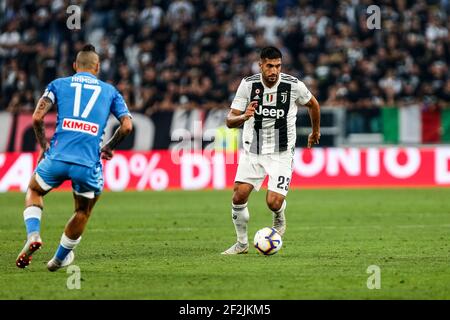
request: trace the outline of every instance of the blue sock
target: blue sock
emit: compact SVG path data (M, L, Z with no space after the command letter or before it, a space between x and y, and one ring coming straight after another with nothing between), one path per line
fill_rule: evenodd
M63 233L60 243L57 250L55 254L55 259L56 259L62 262L67 256L78 244L81 240L81 235L78 239L74 240L70 239Z
M25 221L27 235L29 235L34 232L40 233L40 220L36 218L30 218L26 220Z
M60 244L55 254L56 259L60 260L58 261L63 261L65 259L72 249L68 249L64 247Z

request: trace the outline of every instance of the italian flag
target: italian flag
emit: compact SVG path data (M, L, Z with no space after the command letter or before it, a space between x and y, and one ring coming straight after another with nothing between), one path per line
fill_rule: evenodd
M408 144L423 143L435 143L450 142L450 109L440 109L436 107L424 107L418 104L400 107L392 106L387 106L382 108L382 112L383 134L385 143L404 143Z
M272 102L274 97L274 94L267 94L266 97L266 102Z

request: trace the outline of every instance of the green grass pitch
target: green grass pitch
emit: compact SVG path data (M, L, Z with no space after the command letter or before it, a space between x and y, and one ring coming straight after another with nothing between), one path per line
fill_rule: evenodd
M0 194L0 299L293 299L450 299L450 189L432 188L428 189L293 190L288 194L287 225L283 248L277 254L267 257L259 255L252 246L248 255L223 256L219 253L234 243L235 237L230 211L231 191L190 191L105 193L97 204L81 243L77 249L75 263L81 270L81 288L69 290L66 285L69 275L64 268L53 274L46 270L45 264L53 255L65 224L73 209L71 193L53 192L46 197L42 226L43 248L35 255L32 264L23 271L15 267L15 258L22 247L25 236L22 216L24 195L19 193ZM271 215L265 204L265 193L261 191L251 195L249 207L250 211L249 238L260 228L271 225ZM367 286L369 265L378 265L381 271L381 289L368 290Z

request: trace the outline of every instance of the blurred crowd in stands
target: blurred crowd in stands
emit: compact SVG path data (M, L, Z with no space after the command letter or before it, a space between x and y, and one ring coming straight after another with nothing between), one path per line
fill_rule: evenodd
M389 0L376 2L381 10L381 28L372 30L367 28L367 8L374 3L369 0L304 0L254 1L196 0L154 1L120 0L73 1L55 0L0 0L0 91L0 111L30 112L47 84L55 78L70 75L75 54L87 42L94 44L101 58L101 79L115 84L124 96L131 110L149 115L159 111L180 108L228 108L242 77L259 72L258 64L258 49L270 44L279 47L283 53L283 71L298 77L307 85L323 106L345 107L350 111L375 110L380 107L420 103L426 108L445 107L450 104L450 0ZM70 30L66 24L68 18L67 7L75 3L81 7L81 30Z

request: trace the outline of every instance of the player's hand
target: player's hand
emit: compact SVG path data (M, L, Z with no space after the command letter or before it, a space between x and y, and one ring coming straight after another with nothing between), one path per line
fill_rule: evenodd
M111 149L107 146L103 146L101 150L101 157L102 159L111 160L113 156L114 153L112 149Z
M252 101L247 107L244 114L244 117L246 121L250 118L254 116L255 111L258 104L258 102L256 101Z
M308 143L307 147L310 148L314 145L312 144L319 144L320 136L320 132L313 132L309 134L308 139Z
M47 143L45 148L41 148L39 152L38 157L37 163L39 163L43 160L45 156L45 152L49 149L49 144Z

